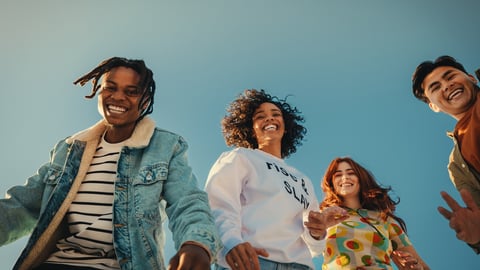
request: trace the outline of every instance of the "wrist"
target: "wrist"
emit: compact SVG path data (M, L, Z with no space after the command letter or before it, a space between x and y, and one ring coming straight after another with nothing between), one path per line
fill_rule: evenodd
M325 238L326 232L322 232L324 233L320 235L315 235L310 232L310 236L314 239L316 240L320 240L324 238Z
M190 245L198 247L202 249L206 254L209 259L210 262L212 262L212 257L210 252L208 248L206 248L203 244L193 241L187 241L182 244L181 248L187 245Z

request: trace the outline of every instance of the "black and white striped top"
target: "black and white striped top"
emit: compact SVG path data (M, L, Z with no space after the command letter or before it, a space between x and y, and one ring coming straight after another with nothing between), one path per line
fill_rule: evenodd
M86 176L81 185L78 193L68 211L67 215L69 230L72 235L64 239L60 240L57 244L58 251L51 255L46 262L51 263L56 263L80 266L86 266L101 269L120 269L114 253L112 231L112 212L114 188L114 183L116 179L117 164L122 146L122 143L114 144L107 143L102 137Z

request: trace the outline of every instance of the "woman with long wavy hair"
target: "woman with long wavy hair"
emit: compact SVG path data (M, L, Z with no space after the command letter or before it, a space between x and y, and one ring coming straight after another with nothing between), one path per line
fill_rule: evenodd
M325 194L324 200L320 204L320 209L325 212L329 207L340 206L348 211L348 218L342 222L327 229L326 244L322 269L392 269L391 258L400 269L430 269L419 256L406 234L406 225L403 219L395 214L396 205L400 202L392 199L389 195L391 188L379 185L371 172L349 157L334 158L328 167L321 183L322 190Z

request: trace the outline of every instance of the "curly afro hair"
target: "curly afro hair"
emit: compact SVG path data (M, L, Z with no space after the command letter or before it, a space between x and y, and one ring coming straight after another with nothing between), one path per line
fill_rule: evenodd
M227 145L229 146L242 147L254 149L258 148L258 144L253 132L253 115L256 109L262 104L267 102L276 105L282 112L286 132L282 138L281 149L282 158L285 158L296 152L298 146L300 146L307 131L305 127L300 124L305 121L299 110L286 102L286 99L281 99L266 93L263 89L259 90L253 89L247 89L234 100L227 108L227 114L221 121L223 134Z

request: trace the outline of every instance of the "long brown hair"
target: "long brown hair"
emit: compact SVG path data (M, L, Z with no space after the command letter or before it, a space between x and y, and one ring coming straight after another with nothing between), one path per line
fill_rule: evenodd
M341 157L333 159L326 171L321 183L321 187L325 195L325 197L320 205L320 210L334 205L343 206L343 199L335 191L333 183L333 177L338 167L341 162L347 162L352 168L359 180L360 188L360 203L362 208L381 212L380 213L380 217L385 221L389 217L394 218L406 233L406 225L404 220L394 214L397 205L400 201L399 197L396 202L387 194L392 190L391 187L383 187L378 184L373 174L349 157Z

